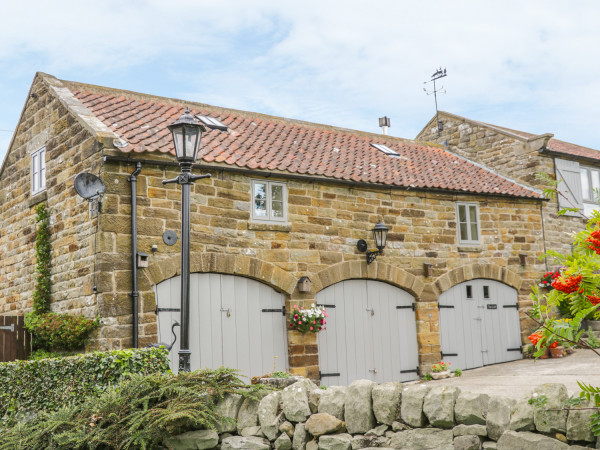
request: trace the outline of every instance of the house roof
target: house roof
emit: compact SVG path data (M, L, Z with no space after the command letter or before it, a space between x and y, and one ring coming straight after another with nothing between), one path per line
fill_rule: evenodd
M87 111L128 144L119 151L131 154L146 152L174 154L174 147L167 126L172 123L189 107L192 113L214 117L229 127L227 132L209 131L203 135L199 156L204 163L217 166L235 166L240 168L297 174L416 189L438 189L459 192L540 199L542 195L534 189L517 183L482 166L472 163L437 146L426 145L409 140L244 111L229 109L188 101L177 100L59 80L47 76L68 89ZM383 144L396 151L400 156L390 157L370 144ZM81 108L74 109L81 114Z
M548 133L540 135L512 129L471 119L444 111L440 111L439 114L495 130L508 135L514 138L529 141L540 139L540 143L545 142L540 151L549 151L555 154L590 160L594 160L600 162L600 151L575 144L555 139L553 134ZM436 119L435 115L419 135Z

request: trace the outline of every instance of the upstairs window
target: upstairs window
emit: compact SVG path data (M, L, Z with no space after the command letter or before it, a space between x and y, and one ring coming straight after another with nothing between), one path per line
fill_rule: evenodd
M480 236L478 203L457 203L457 219L459 244L466 245L478 245L481 243Z
M599 196L600 192L600 170L589 167L580 167L581 188L582 194L583 206L584 214L589 216L592 211L600 209L600 200Z
M285 222L287 219L287 191L285 183L260 180L252 180L252 219L256 221L277 222Z
M45 161L46 155L46 151L45 147L44 147L34 152L31 156L31 178L32 194L34 195L43 191L46 189L46 165Z

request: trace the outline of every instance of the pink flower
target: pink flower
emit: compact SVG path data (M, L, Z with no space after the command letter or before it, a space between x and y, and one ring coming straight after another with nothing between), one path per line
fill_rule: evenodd
M298 324L302 324L302 321L298 321Z
M320 323L323 324L324 322L323 318L322 320L321 318Z
M323 329L321 328L323 327L319 327L319 330Z
M293 327L293 324L292 323L288 324L291 326L289 327Z
M314 323L312 324L316 324L316 320L312 322Z
M298 314L295 314L294 318L297 319L298 318Z
M310 328L311 332L313 329L312 325Z
M293 305L293 308L297 308L297 305Z

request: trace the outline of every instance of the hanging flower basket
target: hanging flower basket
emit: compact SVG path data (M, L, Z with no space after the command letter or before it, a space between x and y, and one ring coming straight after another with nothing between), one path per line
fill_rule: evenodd
M325 330L326 320L328 316L324 308L317 307L314 303L309 310L294 305L291 313L291 317L288 328L296 330L302 333L309 333L307 332L317 333L322 330Z

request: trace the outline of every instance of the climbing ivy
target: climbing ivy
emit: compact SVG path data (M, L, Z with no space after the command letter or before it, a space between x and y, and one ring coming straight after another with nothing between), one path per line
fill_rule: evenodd
M34 314L43 314L50 311L51 295L51 278L50 274L51 260L51 248L50 231L49 214L45 203L40 203L36 209L36 213L37 231L35 249L37 266L36 267L37 276L35 289L33 295L33 310Z

